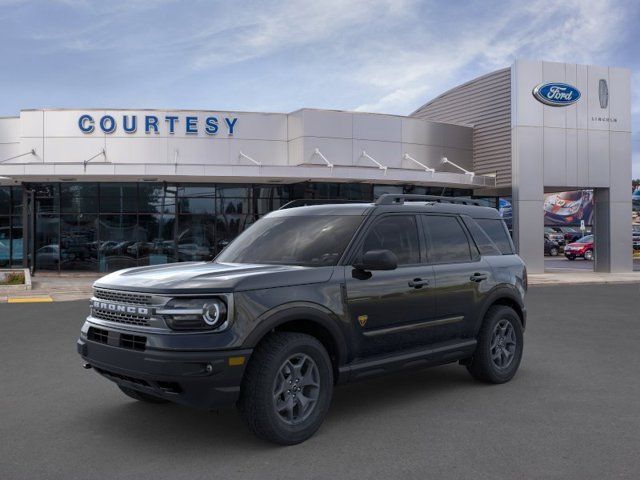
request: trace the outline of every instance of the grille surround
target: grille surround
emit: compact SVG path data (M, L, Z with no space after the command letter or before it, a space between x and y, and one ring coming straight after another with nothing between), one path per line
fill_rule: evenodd
M94 298L108 302L121 303L131 305L153 305L153 296L149 294L137 293L121 291L110 290L99 288L94 288L94 292L93 294Z

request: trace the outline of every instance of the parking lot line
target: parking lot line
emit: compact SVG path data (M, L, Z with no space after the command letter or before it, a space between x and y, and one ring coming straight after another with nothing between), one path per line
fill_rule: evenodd
M34 297L8 297L7 302L10 303L40 303L53 302L53 299L49 296Z

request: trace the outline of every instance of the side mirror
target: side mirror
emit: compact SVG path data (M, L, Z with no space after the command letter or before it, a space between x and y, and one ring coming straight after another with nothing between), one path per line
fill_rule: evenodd
M390 250L381 249L379 250L372 250L365 252L359 261L353 265L356 269L365 271L386 270L393 270L397 268L398 264L397 256Z

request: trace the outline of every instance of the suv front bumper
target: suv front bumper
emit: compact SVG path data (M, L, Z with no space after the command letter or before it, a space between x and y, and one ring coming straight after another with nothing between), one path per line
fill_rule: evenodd
M100 374L118 384L177 403L193 407L207 409L233 405L238 399L242 378L252 350L248 349L236 350L184 351L154 350L135 350L90 340L83 335L77 342L77 350L85 362Z

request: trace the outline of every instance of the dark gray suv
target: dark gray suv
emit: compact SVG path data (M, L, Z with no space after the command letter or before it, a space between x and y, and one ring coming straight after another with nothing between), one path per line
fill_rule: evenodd
M334 385L393 371L459 362L478 380L500 384L513 378L521 361L526 313L524 302L527 281L525 265L515 253L507 230L496 209L476 206L472 200L410 195L385 195L372 204L332 204L280 209L262 218L231 243L213 262L182 263L127 269L106 276L95 283L90 312L76 346L87 367L115 382L128 397L151 403L171 402L208 409L236 403L247 424L259 437L281 444L300 443L315 433L328 411Z

